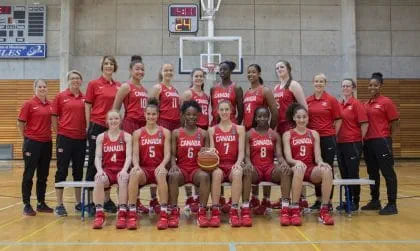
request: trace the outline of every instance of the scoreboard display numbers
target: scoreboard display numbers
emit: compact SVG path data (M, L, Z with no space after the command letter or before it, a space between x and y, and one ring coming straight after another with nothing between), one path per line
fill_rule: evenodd
M194 4L170 4L168 7L168 28L169 32L174 33L198 33L198 25L199 15L198 17L200 11L198 5Z

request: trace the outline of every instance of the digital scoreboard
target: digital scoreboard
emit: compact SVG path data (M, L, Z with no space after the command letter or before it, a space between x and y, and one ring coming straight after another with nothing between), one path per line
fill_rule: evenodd
M46 5L0 5L0 58L42 58L46 57L46 25L47 9Z
M168 26L169 32L174 33L198 33L198 25L200 10L197 4L170 4L168 7Z

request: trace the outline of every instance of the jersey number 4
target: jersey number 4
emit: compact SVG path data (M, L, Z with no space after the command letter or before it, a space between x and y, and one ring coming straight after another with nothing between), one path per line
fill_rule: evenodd
M110 161L116 163L117 162L117 158L116 153L113 153L113 154L110 160L112 160Z

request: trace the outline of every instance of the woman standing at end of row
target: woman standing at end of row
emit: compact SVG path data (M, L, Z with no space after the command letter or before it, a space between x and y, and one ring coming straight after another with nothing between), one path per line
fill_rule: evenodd
M38 79L34 83L34 97L23 104L18 117L18 128L22 138L24 139L22 148L24 163L24 169L22 181L22 198L24 206L23 214L29 216L35 216L36 214L31 205L30 200L33 182L33 177L36 171L37 175L36 192L38 201L36 211L41 212L53 213L53 209L48 206L45 202L45 195L47 184L47 180L49 173L49 168L52 152L51 114L51 107L50 103L47 99L48 90L46 80Z
M380 210L379 215L390 215L398 213L396 202L397 196L397 177L394 168L394 161L392 149L392 137L395 133L398 127L399 119L399 115L395 105L390 98L381 95L380 90L383 84L383 77L381 73L373 73L368 86L371 97L365 104L369 121L369 125L368 130L364 139L364 144L363 148L369 179L375 180L375 185L370 185L371 193L371 201L360 209L365 210ZM388 203L384 208L381 208L379 197L380 179L379 169L385 179L387 189Z
M52 125L54 130L57 134L56 147L57 168L55 178L55 183L61 182L66 180L68 174L68 170L71 160L72 168L73 181L82 181L83 177L83 169L86 152L86 129L84 96L80 89L82 82L82 76L80 72L73 70L67 73L68 89L58 94L54 100L52 107ZM55 209L55 214L61 217L68 215L63 203L63 188L56 188L57 205ZM81 210L81 188L75 188L76 210Z

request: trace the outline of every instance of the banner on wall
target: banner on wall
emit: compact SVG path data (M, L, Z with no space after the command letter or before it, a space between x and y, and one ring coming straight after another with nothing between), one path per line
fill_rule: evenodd
M0 57L3 58L45 58L46 56L46 44L0 44Z

